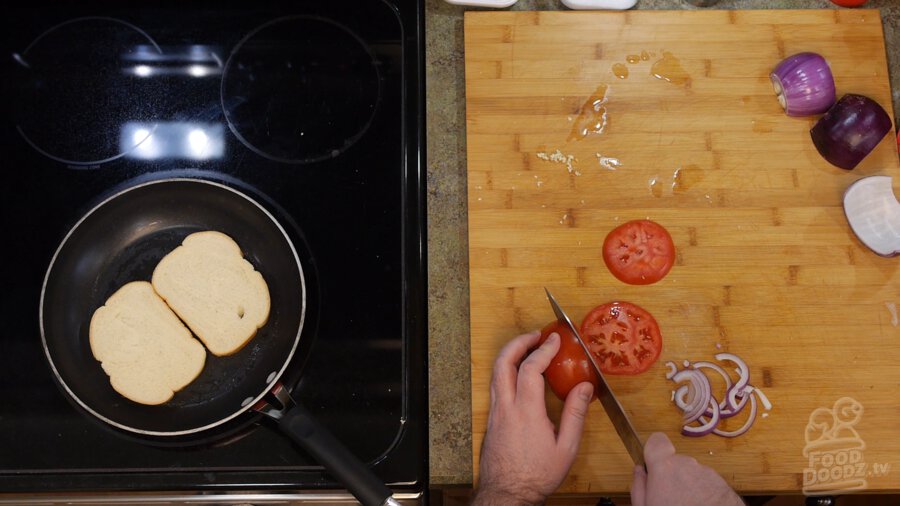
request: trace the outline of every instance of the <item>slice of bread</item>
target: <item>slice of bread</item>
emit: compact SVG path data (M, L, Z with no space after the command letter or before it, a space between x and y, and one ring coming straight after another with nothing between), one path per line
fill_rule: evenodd
M225 234L214 231L205 231L188 235L181 245L163 258L153 272L152 283L155 290L215 356L222 356L234 353L242 348L268 320L270 308L270 299L268 287L262 276L243 256L237 243Z
M207 352L146 281L137 281L126 284L108 298L105 305L96 310L91 319L89 336L92 353L109 377L111 385L118 393L135 402L150 405L157 405L168 401L178 391L194 380L203 369Z

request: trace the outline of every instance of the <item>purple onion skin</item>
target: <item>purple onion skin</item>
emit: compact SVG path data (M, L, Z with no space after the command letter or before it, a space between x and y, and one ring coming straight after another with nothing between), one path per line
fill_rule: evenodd
M772 81L782 88L780 99L787 115L794 117L815 115L824 113L835 103L836 95L834 79L830 68L825 58L816 53L806 52L790 56L781 62L770 75Z
M705 430L698 432L690 432L682 429L681 434L688 437L702 437L711 434L715 429L715 425Z
M876 102L868 97L852 94L845 95L820 118L810 131L811 138L819 153L831 164L846 170L852 170L871 152L891 129L892 122L885 110Z

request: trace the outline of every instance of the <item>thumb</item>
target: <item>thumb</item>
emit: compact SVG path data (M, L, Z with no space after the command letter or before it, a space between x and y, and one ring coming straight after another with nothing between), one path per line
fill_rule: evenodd
M641 466L635 466L633 474L633 481L630 494L631 498L632 506L645 506L646 500L647 474Z
M644 459L646 463L648 471L652 471L655 466L664 462L676 453L675 449L672 443L664 433L657 432L650 435L645 444L644 449Z
M587 381L577 385L567 395L562 412L557 442L557 448L564 453L567 458L574 460L578 449L589 404L593 394L593 385Z

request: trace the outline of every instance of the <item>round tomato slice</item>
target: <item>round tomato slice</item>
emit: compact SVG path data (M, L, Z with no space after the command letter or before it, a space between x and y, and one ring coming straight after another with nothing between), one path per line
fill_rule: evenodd
M540 345L544 342L551 333L556 332L560 335L560 348L544 375L551 389L560 400L565 400L570 390L580 383L585 381L593 383L596 393L599 381L591 366L583 349L567 326L558 321L554 321L543 328L541 334Z
M658 324L651 314L639 306L626 302L612 302L595 307L583 320L580 331L582 337L595 356L595 360L604 374L633 375L646 371L659 358L662 347L662 338Z
M611 231L607 236L603 245L603 259L609 270L617 279L628 284L643 285L654 283L663 278L671 269L675 260L675 248L671 237L667 230L660 225L650 220L635 220L623 224Z

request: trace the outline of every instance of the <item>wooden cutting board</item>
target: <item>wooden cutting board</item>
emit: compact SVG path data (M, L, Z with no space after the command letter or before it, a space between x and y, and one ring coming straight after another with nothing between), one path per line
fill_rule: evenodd
M826 488L860 488L868 492L900 491L900 330L888 306L900 302L900 260L876 257L852 236L842 212L842 193L855 179L872 174L900 175L893 133L852 173L831 166L817 154L807 132L815 120L784 116L767 75L784 56L804 51L820 52L830 61L840 95L850 92L871 96L890 112L891 98L881 20L874 10L820 10L816 11L550 12L467 12L465 22L473 437L476 470L487 417L492 362L504 342L554 319L542 289L548 287L577 322L595 305L620 298L641 305L655 315L663 331L664 349L660 360L645 374L608 380L644 440L653 431L666 432L679 450L718 470L738 490L748 492L802 491L805 473L833 473L830 458L851 458L866 465L864 475L818 482ZM674 384L665 379L665 361L710 360L721 350L738 354L751 365L751 381L768 395L775 407L740 438L689 438L679 435L681 415L670 400ZM653 219L669 229L677 246L677 263L665 279L651 286L629 286L615 280L605 267L599 250L607 233L618 224L637 218ZM622 492L630 487L632 465L599 403L593 403L578 458L560 492ZM847 396L865 408L860 420L822 438L819 430L806 434L811 415L831 427L835 402ZM605 85L605 99L596 118L578 118L594 100ZM606 112L602 133L579 134L581 127L596 129ZM560 404L548 395L551 416L558 416ZM838 452L821 459L823 447Z

